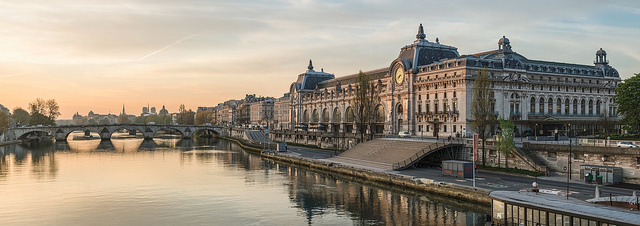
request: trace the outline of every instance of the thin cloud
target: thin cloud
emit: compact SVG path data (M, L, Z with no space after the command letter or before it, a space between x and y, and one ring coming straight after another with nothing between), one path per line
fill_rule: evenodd
M137 61L141 61L147 58L163 51L182 42L192 38L196 36L198 34L194 34L187 36L159 49L148 54L138 59L137 60Z

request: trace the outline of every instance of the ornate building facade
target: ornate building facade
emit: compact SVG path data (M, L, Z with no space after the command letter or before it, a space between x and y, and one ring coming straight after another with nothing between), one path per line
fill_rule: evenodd
M509 39L504 36L498 40L497 50L460 56L456 47L441 44L438 39L433 42L428 41L421 24L414 42L401 48L399 55L388 67L364 72L369 75L380 89L379 100L376 107L376 124L371 130L377 134L395 134L406 131L413 135L429 137L468 136L473 132L471 126L473 119L470 112L473 95L473 85L479 71L484 68L488 71L495 98L492 105L497 115L512 119L516 125L516 133L533 136L567 135L569 130L574 134L588 134L600 132L607 126L601 123L617 121L616 106L613 100L616 86L621 81L617 70L608 65L607 53L601 49L596 51L596 57L593 65L582 65L529 59L513 50ZM337 77L329 73L314 71L310 60L307 72L299 74L296 81L291 84L289 92L288 130L308 129L320 132L350 134L357 132L353 110L357 74ZM491 133L495 133L497 128L490 128Z

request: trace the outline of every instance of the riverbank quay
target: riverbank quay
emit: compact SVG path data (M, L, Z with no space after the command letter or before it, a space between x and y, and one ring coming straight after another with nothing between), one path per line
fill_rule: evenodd
M0 142L0 146L5 146L10 145L23 143L22 142L21 140L14 140L12 141L2 141Z
M328 161L320 158L316 159L307 157L296 153L286 153L264 152L262 146L241 139L230 137L220 137L223 139L234 141L244 149L266 158L281 162L304 167L321 172L328 173L356 178L366 181L384 184L396 187L405 190L410 190L418 192L426 192L441 195L452 198L476 202L485 206L490 206L491 200L488 195L490 190L443 182L427 178L418 178L413 176L400 174L399 171L386 172L372 168L360 167L355 165L343 164Z

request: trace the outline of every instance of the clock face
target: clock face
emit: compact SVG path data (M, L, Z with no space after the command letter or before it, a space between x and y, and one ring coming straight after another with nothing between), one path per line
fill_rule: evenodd
M397 83L397 84L401 84L403 82L404 78L404 73L402 68L398 68L396 71L395 75L395 79Z

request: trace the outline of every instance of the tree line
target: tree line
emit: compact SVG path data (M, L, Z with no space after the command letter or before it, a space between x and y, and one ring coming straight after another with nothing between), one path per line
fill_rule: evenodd
M20 107L15 107L11 114L8 112L0 111L0 134L3 134L9 127L14 126L39 125L56 125L55 119L61 115L59 106L55 99L45 100L41 98L39 98L28 104L28 111Z

